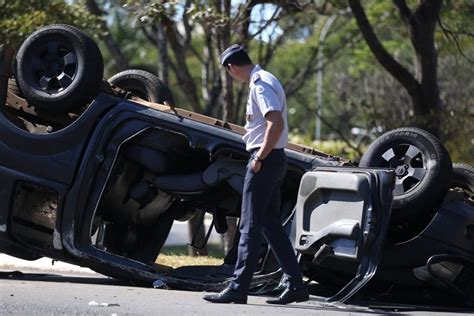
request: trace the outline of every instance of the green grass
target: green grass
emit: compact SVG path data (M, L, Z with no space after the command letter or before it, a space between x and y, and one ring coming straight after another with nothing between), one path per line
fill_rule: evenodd
M206 246L210 255L204 256L188 256L188 246L185 245L181 246L168 246L163 248L161 252L156 261L157 264L163 265L175 268L183 266L204 265L220 265L223 263L224 253L223 248L219 245L210 244Z
M161 254L172 255L187 255L188 253L188 246L186 245L181 245L179 246L166 246L162 248ZM223 259L225 255L222 246L218 244L208 244L207 247L208 251L208 255L211 257L219 258Z

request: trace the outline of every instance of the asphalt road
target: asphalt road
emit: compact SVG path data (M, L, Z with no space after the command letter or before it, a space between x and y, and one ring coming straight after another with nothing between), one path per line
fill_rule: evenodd
M18 314L23 315L80 314L119 315L137 314L142 315L270 315L321 315L388 314L388 310L346 305L331 306L322 302L321 298L314 297L308 302L292 304L285 306L273 306L265 303L266 297L250 296L247 305L212 304L202 300L202 292L179 291L147 288L133 287L115 280L104 277L97 274L88 276L80 275L73 275L67 276L55 274L0 271L0 315L7 315ZM446 315L447 313L425 311L391 310L389 314L419 315Z
M21 314L93 314L122 315L131 314L154 315L295 315L314 315L320 313L327 315L343 315L354 311L345 311L332 307L322 307L317 300L280 307L275 307L265 303L265 297L250 297L247 305L212 304L201 299L204 293L133 287L122 284L117 281L99 276L95 277L64 276L41 274L28 274L14 273L10 275L3 273L0 285L0 315Z
M276 307L265 303L266 297L250 296L248 305L222 305L209 303L201 299L205 293L133 287L115 280L101 276L91 270L59 262L52 264L52 260L45 258L30 262L0 254L0 316L7 315L56 315L60 314L101 315L217 315L221 316L238 315L352 315L360 314L377 315L383 314L410 315L474 315L474 310L453 312L431 310L420 311L418 307L408 306L399 309L348 305L330 305L323 303L322 299L314 296L307 302ZM167 245L181 245L187 242L187 226L185 222L174 226L167 241ZM213 238L216 243L220 241L220 235ZM11 273L18 270L23 272Z

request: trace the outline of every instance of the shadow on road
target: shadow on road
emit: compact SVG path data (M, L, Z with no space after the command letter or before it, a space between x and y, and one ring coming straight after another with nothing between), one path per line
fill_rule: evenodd
M90 276L74 275L61 275L46 273L26 273L19 271L0 271L0 279L31 281L51 282L64 283L71 283L94 284L106 285L121 286L136 286L129 282L119 280L103 276L94 277Z

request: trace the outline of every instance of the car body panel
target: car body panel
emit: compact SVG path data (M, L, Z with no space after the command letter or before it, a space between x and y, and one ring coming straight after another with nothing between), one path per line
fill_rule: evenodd
M372 169L337 167L339 168L318 168L314 171L305 173L301 181L295 215L296 229L295 249L302 253L314 255L313 262L317 266L329 256L359 262L356 274L346 285L333 296L328 298L328 302L344 302L352 296L366 284L374 276L382 253L389 224L393 189L395 178L393 171Z
M160 130L181 135L187 139L191 148L202 148L209 152L209 159L223 151L234 151L245 158L247 154L240 133L218 126L212 125L202 120L190 119L171 112L165 112L137 103L108 95L99 95L89 108L71 125L59 131L48 134L34 134L21 130L0 114L0 161L2 176L0 227L0 238L18 243L19 247L26 246L29 241L11 230L14 195L20 182L55 192L58 196L55 228L47 247L33 247L32 253L42 254L57 259L90 266L98 270L110 270L116 268L119 276L150 281L157 278L148 265L100 251L90 245L90 224L98 206L121 146L131 139L147 131ZM287 150L290 167L302 173L312 168L314 164L325 166L341 165L343 160L326 156L316 156L293 150ZM7 248L3 251L16 255L17 248L10 252Z

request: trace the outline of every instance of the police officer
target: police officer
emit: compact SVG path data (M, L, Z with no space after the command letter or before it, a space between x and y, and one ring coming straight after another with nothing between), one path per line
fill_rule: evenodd
M302 281L300 270L290 240L282 228L279 215L280 205L280 190L287 168L287 163L284 149L287 145L288 133L286 98L283 88L277 78L253 63L242 46L235 44L228 48L220 55L220 62L235 80L249 83L249 95L246 108L246 133L243 137L247 151L251 152L251 157L247 167L244 184L240 226L240 237L238 249L238 258L235 266L234 277L227 288L218 294L204 296L205 300L216 303L235 303L246 304L250 283L257 264L262 236L266 239L277 259L286 277L288 286L280 296L266 301L271 304L287 304L293 302L301 302L309 299L308 291Z

